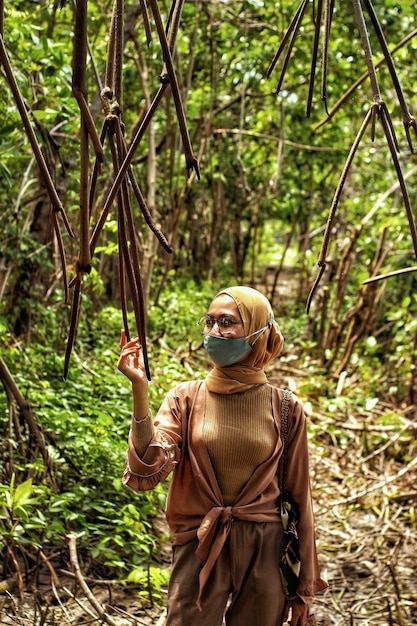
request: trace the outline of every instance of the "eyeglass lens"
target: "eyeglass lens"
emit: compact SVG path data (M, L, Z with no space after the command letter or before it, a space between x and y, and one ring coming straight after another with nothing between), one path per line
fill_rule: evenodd
M205 332L209 332L213 329L216 323L221 332L231 332L235 325L239 323L233 319L228 317L221 317L217 318L206 316L199 321L199 325L201 329Z

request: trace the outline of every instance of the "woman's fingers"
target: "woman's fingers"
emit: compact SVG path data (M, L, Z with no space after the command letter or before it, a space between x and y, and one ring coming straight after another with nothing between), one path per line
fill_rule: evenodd
M137 368L139 367L139 363L140 351L141 347L139 344L136 348L134 357L133 361L133 365L136 369Z
M126 333L124 329L121 330L120 348L121 349L123 348L126 343Z
M127 347L123 348L120 354L120 361L127 365L131 365L134 367L138 367L140 360L140 347L136 346Z
M139 343L139 338L137 337L134 338L128 341L127 342L126 336L126 332L123 328L121 331L120 348L121 350L125 347L133 346L137 346L141 347Z
M118 369L132 381L142 379L144 372L144 365L143 358L141 358L141 346L137 337L129 341L126 341L126 334L124 330L122 330L120 344L121 349L118 364Z

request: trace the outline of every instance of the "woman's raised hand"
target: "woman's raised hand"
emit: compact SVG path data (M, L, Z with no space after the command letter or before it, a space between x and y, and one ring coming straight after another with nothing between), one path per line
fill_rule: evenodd
M121 351L118 363L118 369L133 383L146 383L147 386L147 380L141 348L138 338L127 341L125 330L121 330L121 334L120 347Z

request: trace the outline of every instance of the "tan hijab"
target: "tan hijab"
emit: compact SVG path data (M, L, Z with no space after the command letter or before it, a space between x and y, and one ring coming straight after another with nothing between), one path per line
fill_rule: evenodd
M245 358L238 363L227 367L221 367L215 366L206 377L206 385L211 392L227 394L245 391L256 385L268 382L264 369L280 354L284 342L284 338L277 324L273 319L273 311L267 298L258 291L249 287L237 286L228 288L218 293L214 299L222 294L226 294L233 298L237 306L242 319L246 336L271 324L264 332L249 338L252 348Z

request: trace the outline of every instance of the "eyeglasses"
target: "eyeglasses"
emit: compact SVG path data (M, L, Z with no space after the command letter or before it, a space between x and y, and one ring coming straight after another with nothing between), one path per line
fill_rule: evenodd
M236 325L240 325L243 323L241 321L237 321L230 317L224 316L220 316L219 318L215 318L207 315L202 317L198 322L199 328L202 334L206 334L210 333L216 323L219 330L222 335L226 335L232 333Z

